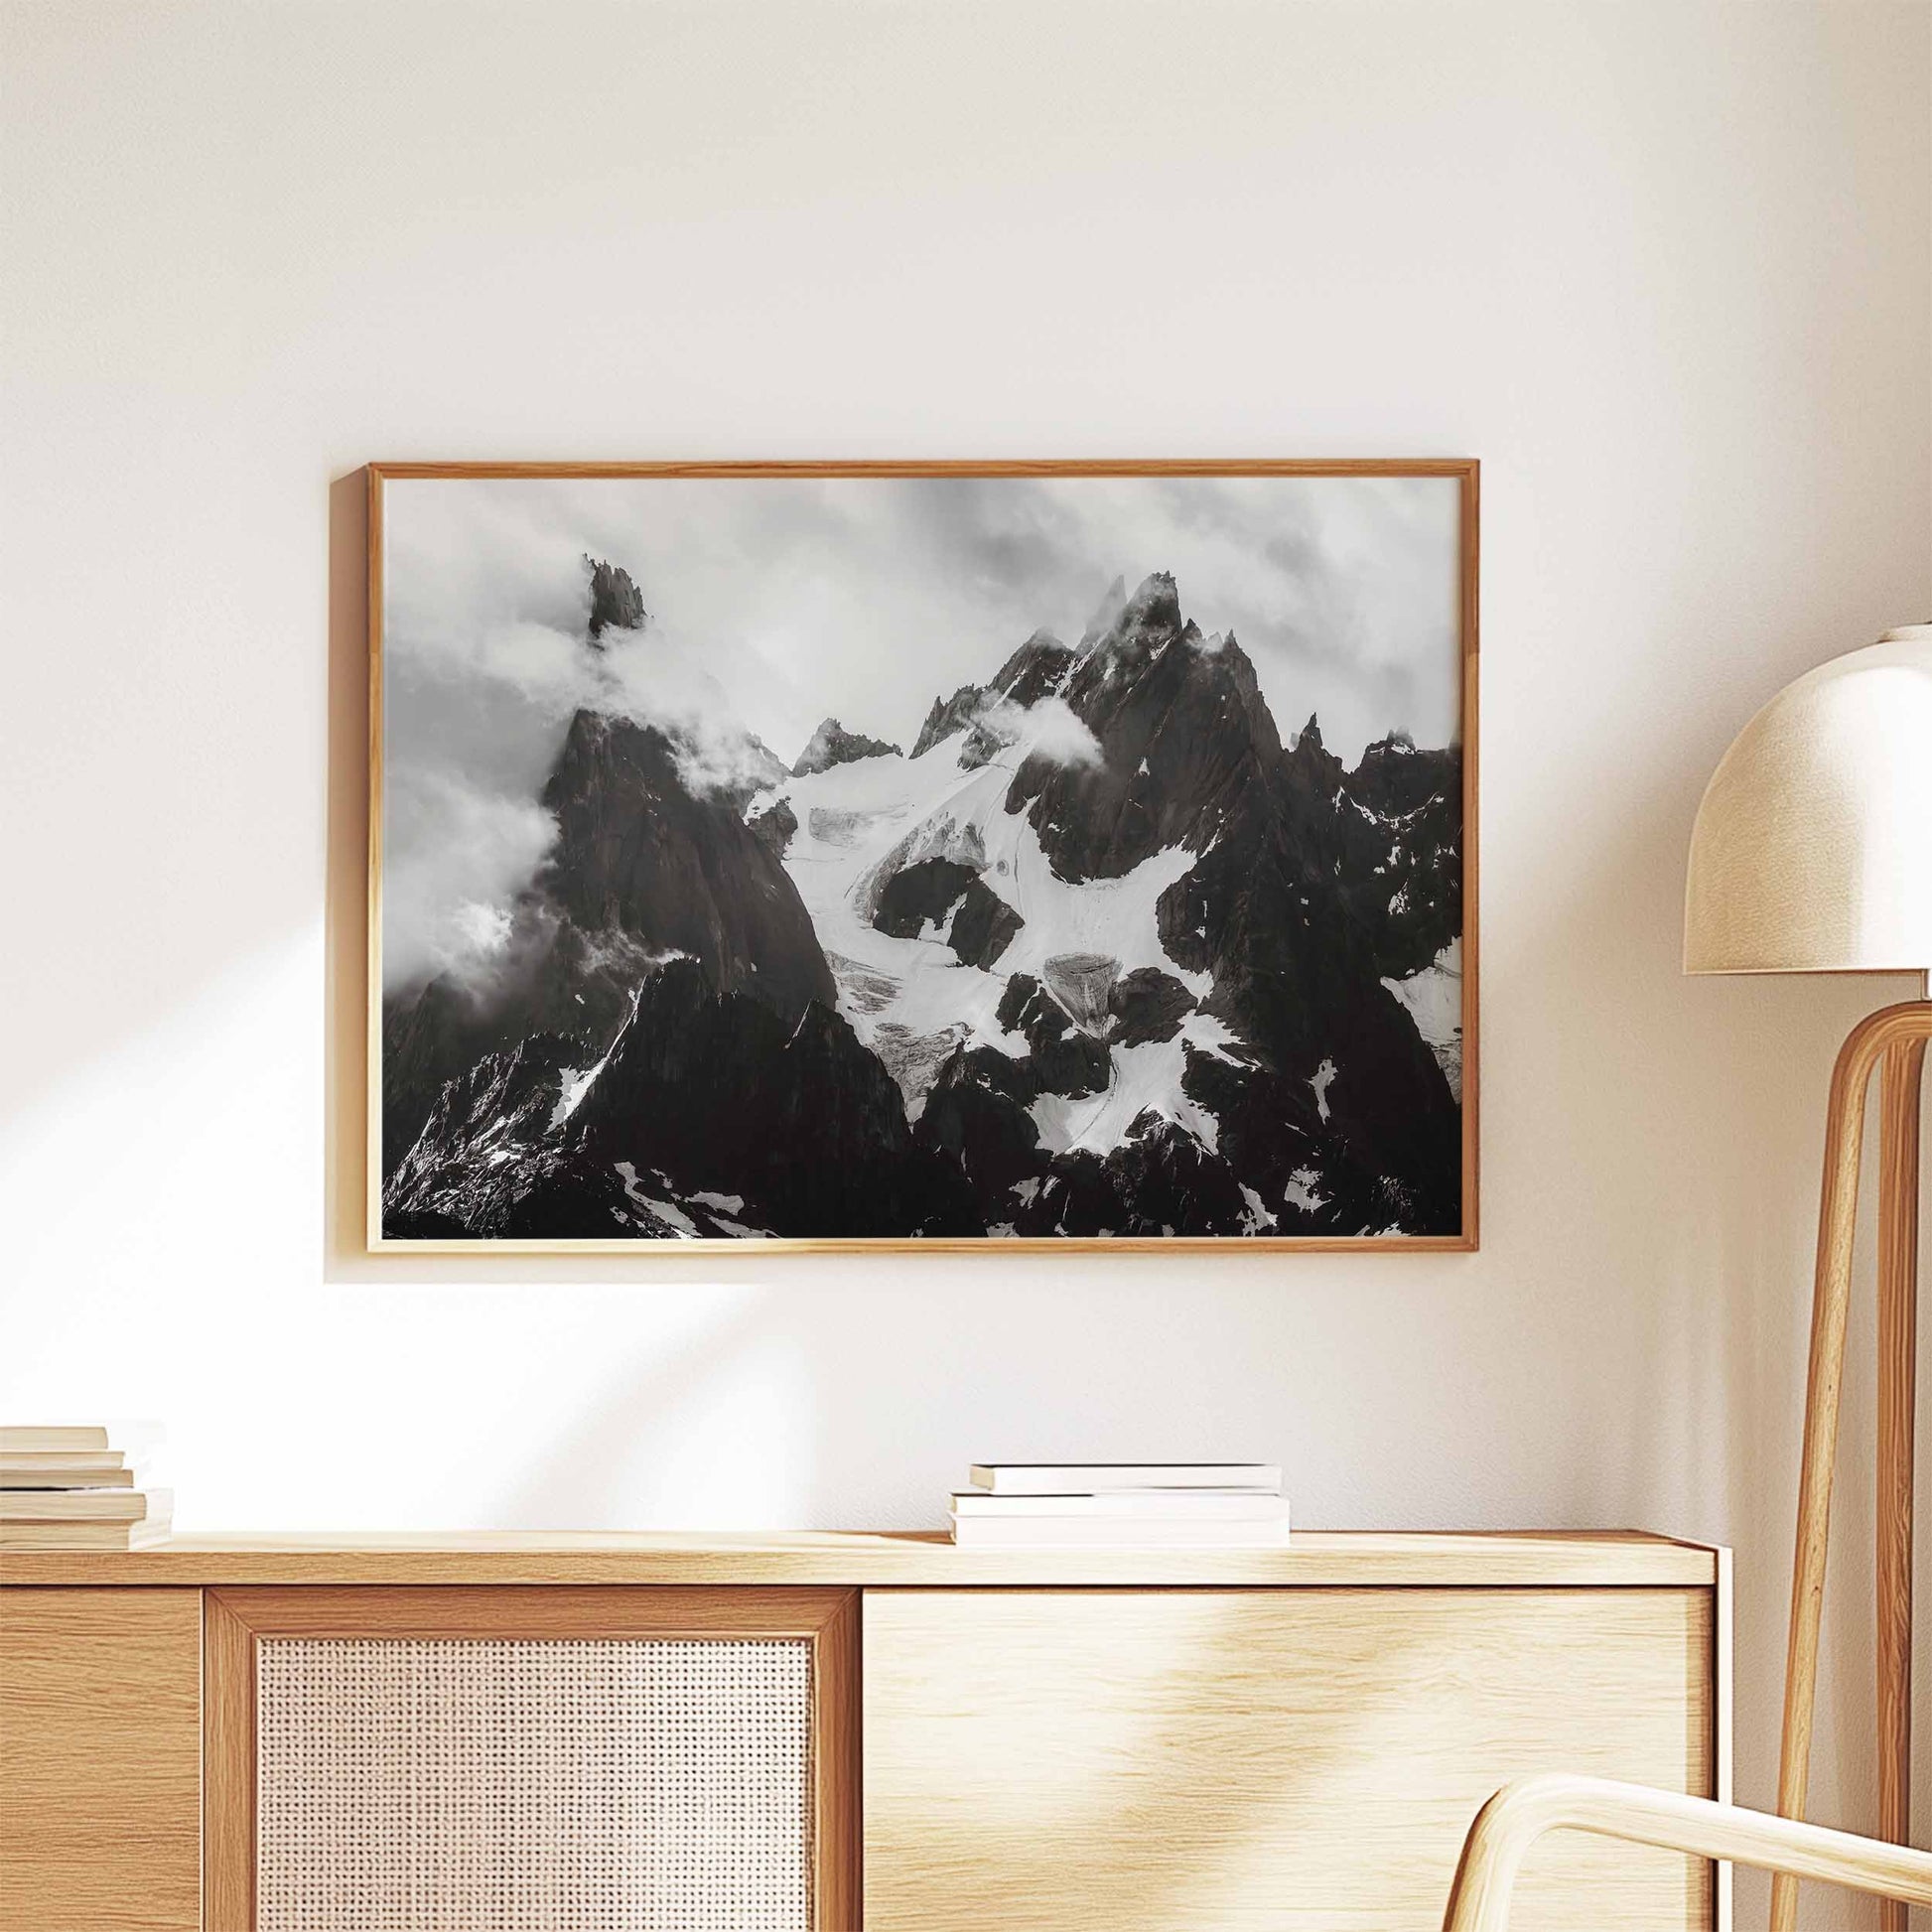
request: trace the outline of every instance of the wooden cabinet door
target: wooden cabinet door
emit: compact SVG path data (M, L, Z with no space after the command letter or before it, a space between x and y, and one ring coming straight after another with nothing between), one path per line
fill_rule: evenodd
M0 1588L0 1924L24 1932L197 1932L201 1924L201 1683L202 1591L195 1588Z
M853 1932L857 1924L857 1591L837 1588L298 1587L207 1591L207 1932L699 1932L757 1926L783 1932Z
M864 1662L866 1932L1437 1932L1462 1837L1482 1801L1510 1776L1559 1767L1714 1796L1714 1591L1634 1588L873 1590L866 1592ZM1711 1924L1711 1868L1681 1857L1560 1835L1533 1854L1516 1909L1519 1932L1683 1932Z

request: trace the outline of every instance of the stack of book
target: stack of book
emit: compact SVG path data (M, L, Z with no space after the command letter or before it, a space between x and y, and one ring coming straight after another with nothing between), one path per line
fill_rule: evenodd
M105 1427L40 1427L0 1426L0 1550L136 1550L166 1540L170 1530L173 1497L168 1490L140 1486L124 1449L111 1448Z
M951 1498L954 1543L969 1548L1126 1548L1276 1549L1289 1544L1289 1510L1279 1467L1265 1464L985 1464L971 1467L972 1487Z

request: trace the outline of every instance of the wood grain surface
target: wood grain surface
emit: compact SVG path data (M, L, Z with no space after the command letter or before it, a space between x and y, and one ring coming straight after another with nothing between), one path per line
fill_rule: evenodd
M1627 1531L1417 1532L1296 1532L1285 1551L957 1550L944 1533L696 1533L210 1535L178 1539L144 1552L10 1553L0 1563L0 1585L412 1585L460 1584L1023 1587L1031 1585L1168 1587L1497 1586L1716 1586L1719 1554L1710 1547Z
M0 1923L11 1932L197 1932L201 1924L201 1593L196 1589L97 1590L57 1588L0 1592Z
M886 1592L867 1595L865 1714L867 1932L1433 1932L1440 1923L1464 1835L1483 1800L1510 1777L1562 1768L1710 1796L1716 1783L1714 1593L1670 1590ZM1652 1932L1709 1926L1714 1892L1708 1865L1672 1855L1566 1842L1539 1852L1526 1878L1516 1924L1525 1932Z

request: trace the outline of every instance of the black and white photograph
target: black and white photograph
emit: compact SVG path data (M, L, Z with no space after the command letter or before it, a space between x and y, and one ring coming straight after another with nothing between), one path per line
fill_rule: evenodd
M371 1245L565 1249L645 1241L1463 1244L1472 1236L1474 945L1466 883L1472 802L1473 465L1402 465L575 473L394 468L374 472Z

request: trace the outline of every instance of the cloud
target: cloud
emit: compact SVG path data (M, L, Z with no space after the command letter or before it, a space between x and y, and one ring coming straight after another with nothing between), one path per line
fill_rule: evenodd
M1103 753L1097 737L1063 700L1055 696L1041 699L1028 709L1005 697L994 699L976 714L978 721L1008 743L1017 746L1021 757L1037 757L1062 767L1097 766L1103 761Z
M392 761L385 769L385 853L382 943L385 987L391 989L447 972L468 984L493 972L511 936L510 905L557 838L555 819L535 801L496 794L439 770L396 769Z

